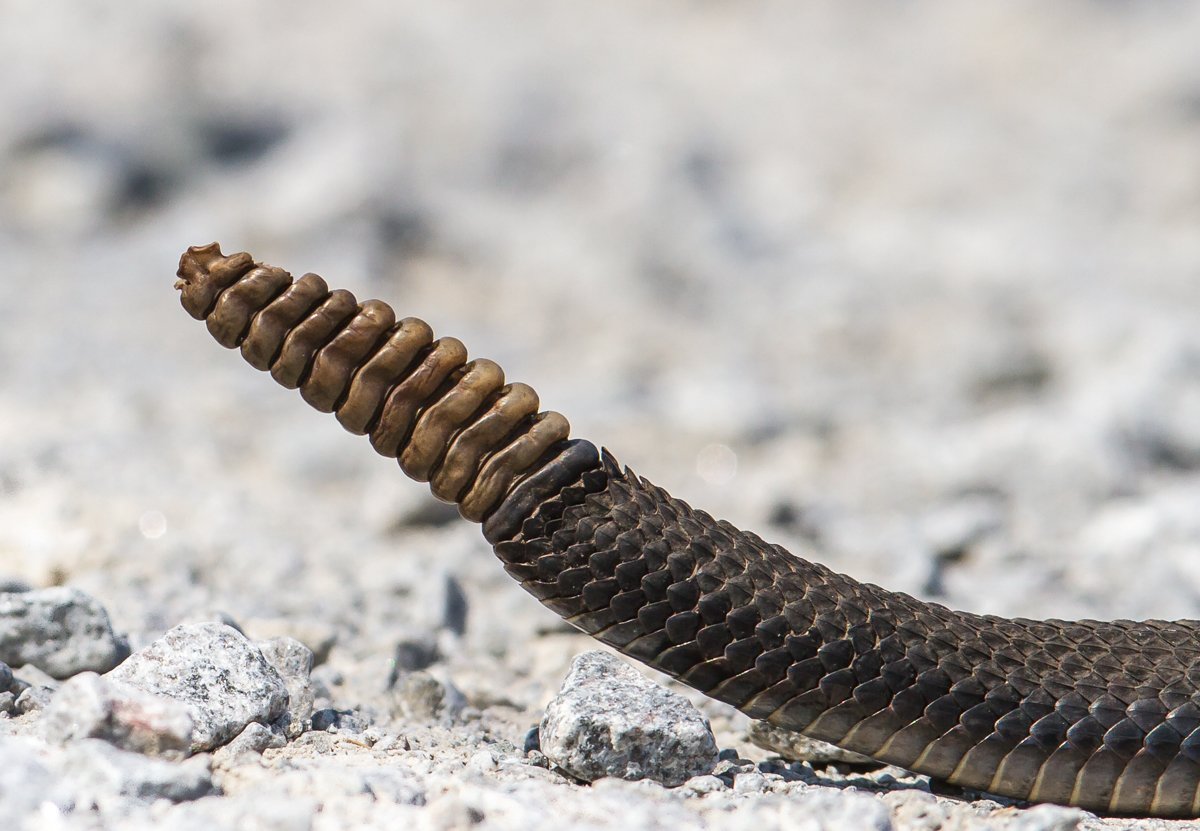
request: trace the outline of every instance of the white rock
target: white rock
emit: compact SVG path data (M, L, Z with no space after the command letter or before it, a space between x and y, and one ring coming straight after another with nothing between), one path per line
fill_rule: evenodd
M313 685L310 676L314 662L314 653L305 645L293 637L282 636L255 643L265 658L276 670L284 681L288 694L288 704L284 728L288 737L295 738L310 726L315 697Z
M62 743L83 738L98 738L126 750L154 756L179 757L187 754L192 742L193 723L187 707L175 699L149 693L113 678L100 676L89 672L78 675L64 683L54 694L42 717L43 734L52 742Z
M724 790L726 786L725 782L718 777L710 774L695 776L689 779L684 783L683 788L691 793L700 794L704 794L716 792Z
M106 672L118 664L128 653L125 643L114 634L107 612L95 598L75 589L58 587L18 593L0 593L0 660L11 666L34 665L54 678L63 679L84 671Z
M767 789L768 785L767 779L763 774L756 772L738 773L734 779L734 790L738 793L759 793Z
M152 758L120 749L100 740L87 739L70 744L54 763L57 772L70 784L78 799L102 805L116 797L127 797L146 802L163 799L173 802L189 801L208 795L214 788L207 757L199 757L182 762L174 762Z
M285 682L257 648L236 630L222 624L200 623L177 626L149 646L135 654L112 673L112 677L152 694L166 696L186 704L193 721L192 751L208 750L225 743L242 731L250 722L271 723L285 712L288 704L288 694Z
M593 651L577 656L557 696L549 703L540 728L541 751L555 764L577 778L592 781L607 776L629 779L652 779L670 787L682 784L694 776L709 772L717 760L717 747L707 721L687 700L656 685L622 661L605 652Z
M221 766L228 766L245 757L261 755L267 748L277 748L286 745L287 739L283 734L257 722L252 722L232 740L213 753L214 763Z

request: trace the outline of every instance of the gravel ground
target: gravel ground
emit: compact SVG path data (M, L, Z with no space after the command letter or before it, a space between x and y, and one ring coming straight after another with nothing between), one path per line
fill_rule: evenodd
M784 764L748 741L745 718L681 689L711 722L722 761L681 788L603 778L587 786L560 772L525 741L578 655L592 648L508 580L478 533L352 436L222 350L181 310L170 284L182 249L212 240L418 315L533 385L574 427L677 496L853 575L973 611L1025 616L1196 617L1200 590L1200 7L1182 2L758 3L347 2L334 6L272 2L66 4L0 0L0 590L11 610L60 585L88 596L55 621L80 619L91 664L0 667L0 816L37 828L532 828L1151 828L1184 824L1107 820L1052 807L1024 809L954 792L931 795L923 777L835 762ZM134 670L61 681L115 660L160 660L169 643L223 644L274 698L230 745L177 761L207 715L166 704ZM59 689L95 720L63 725ZM135 715L164 726L148 739Z

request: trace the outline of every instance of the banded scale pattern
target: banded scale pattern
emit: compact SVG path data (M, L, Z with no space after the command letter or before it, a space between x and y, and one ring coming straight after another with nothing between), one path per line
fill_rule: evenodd
M179 271L184 306L226 346L241 348L248 361L337 417L349 430L370 434L374 446L477 522L508 572L539 600L584 632L752 716L945 781L1010 797L1075 805L1104 813L1169 816L1200 816L1200 621L1039 621L968 614L855 581L693 509L620 465L586 441L568 439L565 427L535 431L554 414L534 414L527 404L513 421L495 415L508 389L498 368L467 362L465 351L453 338L434 341L427 327L411 318L396 323L387 305L329 291L313 274L296 281L241 254L224 257L215 245L188 250ZM492 432L476 425L503 423Z
M323 278L309 273L296 280L285 270L256 263L247 252L224 256L217 243L189 248L181 258L176 285L186 312L205 322L211 335L225 348L239 348L246 361L287 388L298 389L305 401L321 412L333 412L344 427L355 434L367 434L378 453L397 459L407 476L429 484L436 497L457 504L462 516L477 522L494 513L513 486L558 458L557 470L574 470L583 448L568 442L569 423L559 412L538 412L538 394L525 383L506 384L502 368L488 359L467 360L466 347L453 337L435 339L427 323L411 316L398 321L389 305L374 299L360 304L348 290L329 290Z

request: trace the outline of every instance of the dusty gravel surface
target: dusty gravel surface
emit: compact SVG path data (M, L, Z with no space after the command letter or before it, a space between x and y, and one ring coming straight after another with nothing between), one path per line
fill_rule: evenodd
M392 304L497 361L634 469L696 505L861 578L977 612L1056 617L1197 617L1200 598L1200 7L1184 3L758 3L349 2L333 5L254 2L74 4L0 1L0 589L65 585L96 597L134 651L183 622L234 621L254 640L290 635L311 648L317 727L276 746L210 759L210 783L189 763L152 760L169 797L116 784L124 768L90 744L42 747L36 706L1 721L0 811L41 828L530 828L1031 828L1159 827L1043 808L1025 811L953 792L931 798L927 781L897 771L773 763L747 740L745 719L695 696L725 752L719 775L680 789L607 780L580 786L525 753L525 739L578 653L592 647L509 581L479 533L355 438L219 346L179 308L172 272L185 246L212 241ZM50 678L17 666L16 678L53 688Z

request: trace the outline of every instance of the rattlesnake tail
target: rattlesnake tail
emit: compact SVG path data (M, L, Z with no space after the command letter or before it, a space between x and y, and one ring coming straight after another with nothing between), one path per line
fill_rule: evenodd
M397 460L408 477L428 483L436 498L456 504L464 518L485 523L489 537L502 538L543 498L583 472L600 466L598 452L590 442L569 439L569 422L556 411L539 411L539 395L526 383L506 383L502 367L485 358L469 360L465 346L456 337L435 338L431 326L414 316L398 320L391 306L377 299L360 302L346 289L330 290L322 277L309 273L295 280L283 269L258 263L247 253L225 254L216 243L188 248L180 260L177 284L185 311L204 323L221 346L239 349L247 362L289 389L298 389L304 400L321 412L332 412L349 432L368 435L376 452Z

